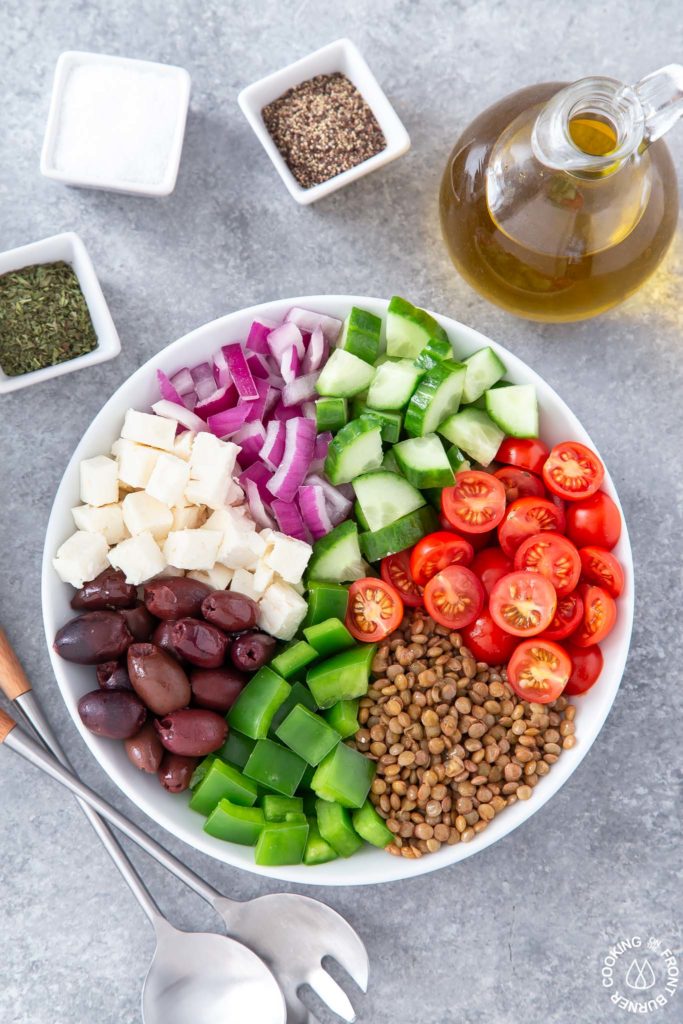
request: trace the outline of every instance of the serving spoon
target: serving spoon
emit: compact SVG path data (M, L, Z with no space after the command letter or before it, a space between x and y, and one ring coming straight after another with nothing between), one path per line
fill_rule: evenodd
M287 1024L308 1024L311 1015L297 993L302 985L308 985L329 1009L348 1022L355 1021L354 1009L344 990L321 965L324 957L335 959L363 991L367 990L369 964L366 950L359 936L343 917L318 900L292 893L267 894L245 902L230 899L214 888L60 765L18 728L13 728L4 738L6 745L62 783L201 897L223 918L229 934L250 947L270 968L284 996L287 1010ZM23 669L4 632L0 628L0 686L8 698L16 703L37 733L64 764L66 759L53 732L38 703ZM110 841L115 842L96 815L97 826L104 829Z

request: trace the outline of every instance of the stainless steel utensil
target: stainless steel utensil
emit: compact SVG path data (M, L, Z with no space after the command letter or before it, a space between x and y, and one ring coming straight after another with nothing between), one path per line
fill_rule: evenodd
M330 957L337 961L363 991L367 990L369 962L366 950L359 936L343 917L321 902L298 894L268 894L243 903L230 899L211 886L144 832L58 765L34 744L41 756L38 761L22 750L18 751L79 795L105 818L212 906L223 919L229 934L250 947L271 969L283 993L287 1008L287 1024L307 1024L310 1018L309 1012L297 993L301 985L309 985L331 1010L349 1022L356 1020L353 1007L345 992L322 966L323 957ZM0 629L0 685L8 697L16 702L39 735L48 740L48 745L58 744L43 714L22 668L4 633ZM14 750L10 733L6 742ZM74 782L81 788L76 792Z

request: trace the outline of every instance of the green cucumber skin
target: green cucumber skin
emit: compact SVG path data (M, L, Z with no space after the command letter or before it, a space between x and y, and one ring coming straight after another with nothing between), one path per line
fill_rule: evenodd
M424 498L420 491L406 479L392 472L380 469L357 477L353 482L360 517L359 521L363 529L375 532L387 526L424 505Z
M420 368L427 370L434 368L442 362L452 357L453 351L450 341L438 337L431 338L425 347L420 353L415 360L415 365Z
M418 385L409 402L405 416L405 432L411 436L416 437L435 431L443 420L457 412L459 408L466 371L463 364L447 360L431 369ZM453 388L453 394L448 397L448 407L444 414L438 416L438 422L431 423L430 411L439 400L439 393L448 388Z
M382 323L381 318L366 310L353 306L343 325L338 347L374 366L379 353L380 339Z
M424 506L379 531L362 533L359 538L361 548L368 561L375 562L390 554L396 553L412 546L425 535L438 529L439 521L434 509L428 506Z
M330 444L324 465L324 470L331 483L335 485L350 482L356 476L380 466L383 458L381 435L381 424L373 415L363 416L351 421L339 430ZM370 451L370 462L360 467L349 466L348 462L353 462L353 451L365 437L367 441L367 446ZM369 437L370 433L376 435L374 439Z
M402 413L385 410L376 410L360 404L358 408L357 416L366 415L373 416L381 423L382 433L382 442L389 444L393 444L399 441L403 424L403 418Z
M344 583L363 575L363 571L356 523L351 520L347 520L337 526L328 534L314 543L312 556L307 569L307 579L321 582ZM348 557L343 557L344 565L339 569L335 564L335 553L341 545L345 555L348 547Z
M521 438L537 438L539 433L539 424L538 407L535 389L532 385L514 385L496 393L495 389L486 392L486 412L495 424L509 436ZM521 403L523 407L521 414L513 405Z
M485 346L466 358L464 362L468 369L468 373L465 380L462 399L464 404L470 404L477 400L483 393L491 388L493 384L502 378L506 372L506 367L490 346Z
M454 481L454 474L441 440L436 434L431 433L419 438L410 438L394 446L393 450L402 473L411 484L418 489L442 487L452 485Z
M316 428L318 432L328 432L335 433L343 427L348 421L348 402L346 398L324 397L316 400Z
M386 330L387 336L387 355L412 359L417 359L431 338L449 341L445 331L432 316L399 296L393 296L390 301L387 312Z

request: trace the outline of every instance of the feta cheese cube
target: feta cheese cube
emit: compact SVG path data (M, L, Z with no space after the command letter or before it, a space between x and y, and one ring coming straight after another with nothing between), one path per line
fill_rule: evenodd
M266 590L259 603L259 617L258 622L259 628L279 639L288 640L293 638L307 611L307 603L294 589L285 582L275 581Z
M254 585L254 574L248 570L240 568L235 571L232 580L230 587L231 592L237 592L257 602L259 595L255 592Z
M167 565L161 572L157 574L157 578L178 577L182 577L186 575L186 571L171 565Z
M173 451L178 423L174 420L153 414L143 413L133 409L128 409L126 413L123 427L121 433L122 438L155 448Z
M158 545L150 532L142 532L123 541L109 551L109 561L112 566L124 572L127 582L134 585L138 585L161 573L166 565L166 561Z
M230 506L213 511L204 524L204 528L223 531L234 530L241 533L253 532L256 528L255 523L246 514L246 506Z
M116 456L118 463L118 478L121 483L130 488L144 488L149 481L160 452L154 449L120 438L112 445L112 453Z
M170 509L160 501L143 491L137 491L127 494L122 503L122 508L124 523L132 536L148 531L157 540L163 540L172 528L173 515ZM167 560L172 563L172 558Z
M60 546L53 561L53 565L61 580L70 584L74 587L80 589L86 581L92 580L108 566L107 554L108 546L103 534L78 530Z
M243 505L245 498L244 492L238 483L233 479L231 479L228 485L226 497L226 505L233 507L245 507Z
M201 529L185 529L169 533L163 548L166 563L175 565L181 568L192 570L208 570L213 568L222 536L220 532Z
M254 571L254 579L253 584L254 588L260 598L274 580L275 576L273 570L263 560L259 560Z
M264 555L266 550L265 543L256 531L234 530L227 529L223 534L216 560L232 569L255 569L258 561Z
M104 455L84 460L80 464L80 500L85 504L97 507L118 502L118 469L116 461Z
M305 542L278 532L272 532L272 547L265 556L266 563L288 583L295 584L300 582L312 554L312 547Z
M173 452L176 456L185 460L189 461L192 451L193 444L195 437L195 432L189 430L185 430L176 436Z
M173 521L171 529L174 531L198 528L203 525L206 512L204 506L177 506L171 509L173 516Z
M72 509L72 515L77 529L83 531L102 534L109 546L118 543L129 535L123 519L122 510L119 503L97 507L86 505L79 506Z
M169 507L181 504L183 499L184 491L189 479L189 467L187 462L173 454L161 453L157 460L145 490L151 496Z
M209 432L201 432L195 437L190 460L190 474L193 479L198 480L218 476L226 481L231 478L240 449L238 445L231 442L222 441Z
M204 571L195 570L188 573L188 577L200 581L217 590L223 590L227 588L233 577L233 571L217 563L212 567L214 568Z
M190 479L185 489L184 496L188 504L205 505L214 510L221 509L226 506L230 479L224 476L218 475L214 476L207 476L200 480Z

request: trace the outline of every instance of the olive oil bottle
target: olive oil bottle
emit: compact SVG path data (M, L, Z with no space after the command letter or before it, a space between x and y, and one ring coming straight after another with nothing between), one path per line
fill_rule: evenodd
M484 111L463 133L450 155L441 184L440 207L443 234L453 262L465 279L486 298L518 316L543 321L573 321L595 316L627 298L654 272L670 245L679 215L675 169L662 136L683 113L683 66L669 65L630 87L608 78L586 78L572 85L549 83L524 88Z

